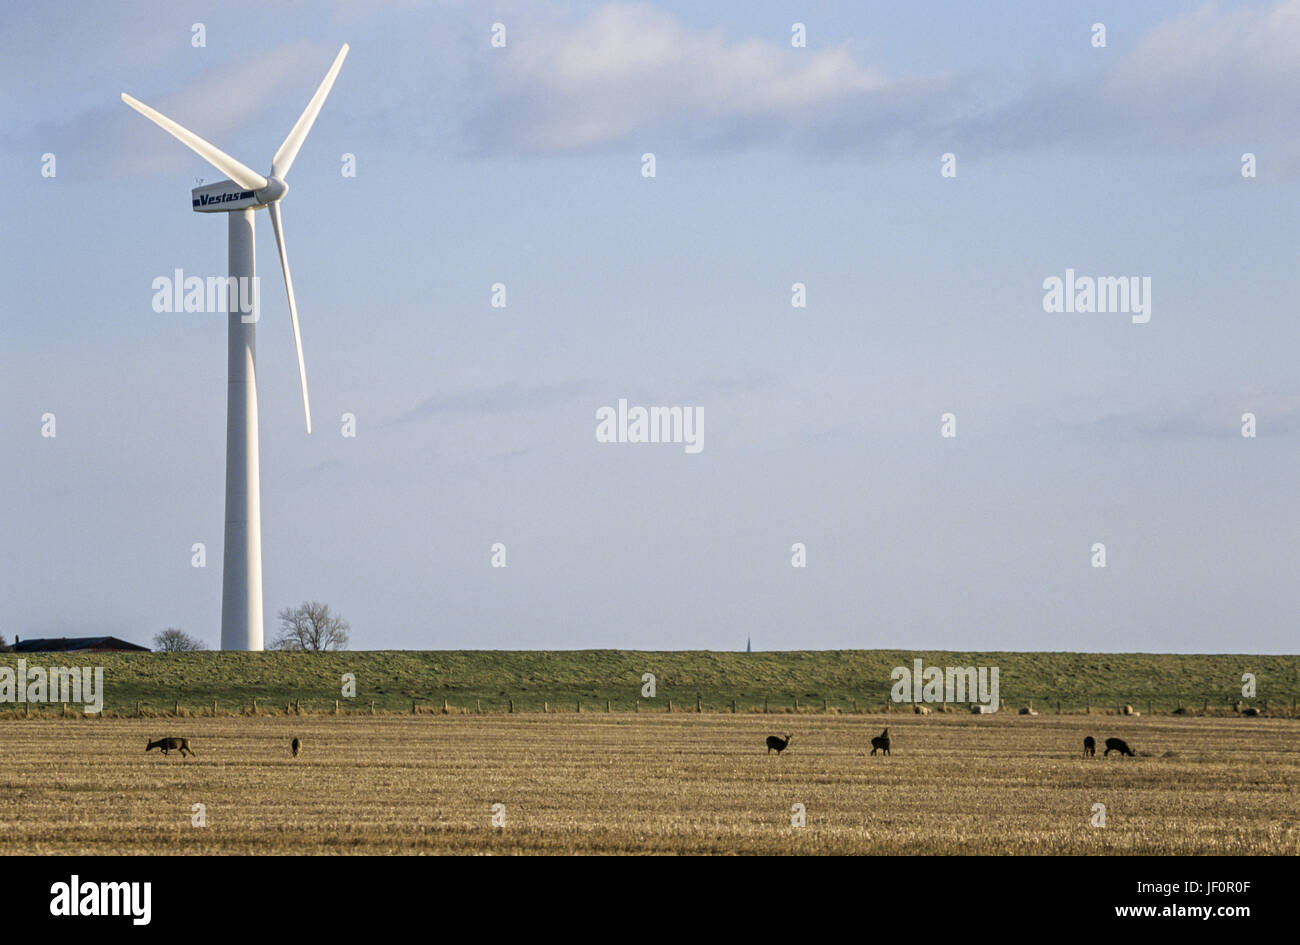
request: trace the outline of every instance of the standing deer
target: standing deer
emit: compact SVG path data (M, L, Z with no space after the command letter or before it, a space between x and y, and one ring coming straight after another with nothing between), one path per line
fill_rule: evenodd
M769 755L774 749L779 756L787 748L792 738L792 734L787 734L784 740L776 735L766 737L766 743Z
M879 749L885 755L890 755L890 740L888 728L885 728L880 736L873 737L871 741L872 747L870 754L875 755Z
M147 741L146 753L155 748L161 749L163 755L168 755L170 750L179 750L183 757L194 754L190 747L188 739L177 737L168 737L154 741Z
M1091 735L1084 737L1083 744L1083 755L1086 757L1095 757L1096 745L1095 739Z
M296 758L300 755L301 749L301 741L296 737L292 740L291 747L292 756Z

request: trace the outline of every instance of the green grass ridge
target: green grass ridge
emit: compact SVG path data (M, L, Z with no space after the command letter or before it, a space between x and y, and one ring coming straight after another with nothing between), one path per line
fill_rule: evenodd
M303 711L333 710L336 699L344 711L410 712L413 704L440 712L445 701L453 711L505 711L513 699L515 711L575 711L580 701L584 711L604 712L607 700L614 711L667 709L695 710L698 698L704 710L762 710L766 699L770 711L803 710L883 710L890 693L892 669L921 659L925 666L998 666L1002 701L1009 709L1031 704L1040 711L1113 710L1126 703L1141 711L1224 709L1238 702L1290 710L1300 696L1300 657L1285 655L1206 655L1115 653L989 652L861 650L756 652L585 650L537 651L401 651L380 651L147 654L77 653L21 654L29 666L103 666L106 713L133 714L138 703L157 712L210 710L215 699L220 711L239 711L253 704L272 711L300 701ZM643 673L656 674L656 698L641 697ZM1256 675L1256 699L1242 698L1243 673ZM356 697L342 698L343 674L355 675ZM3 653L0 666L15 667L20 654Z

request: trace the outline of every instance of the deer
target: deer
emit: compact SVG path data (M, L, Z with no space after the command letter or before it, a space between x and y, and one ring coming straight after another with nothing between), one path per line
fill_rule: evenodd
M170 750L180 750L182 757L194 754L187 738L173 737L167 737L154 741L147 741L146 753L155 748L159 748L164 756L168 755Z
M301 741L296 737L292 740L291 747L291 752L293 757L296 758L301 754Z
M888 728L885 728L880 736L873 737L871 741L872 747L870 754L875 755L879 749L885 755L890 755L890 740Z
M1095 739L1091 735L1084 737L1083 744L1083 755L1086 757L1095 757L1096 747Z
M787 734L783 740L780 736L773 735L767 737L766 742L769 756L774 749L779 756L787 748L792 738L792 734Z
M1106 747L1104 752L1104 756L1108 756L1111 751L1117 751L1123 756L1135 757L1135 753L1127 744L1124 740L1112 737L1106 739L1105 743Z

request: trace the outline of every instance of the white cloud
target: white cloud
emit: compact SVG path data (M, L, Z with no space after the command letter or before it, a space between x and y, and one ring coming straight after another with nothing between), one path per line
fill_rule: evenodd
M1122 40L1114 37L1098 71L1046 81L1037 74L1014 72L1001 76L897 76L865 62L850 43L824 49L793 49L779 39L759 40L689 27L670 13L640 4L611 3L574 22L551 18L514 31L499 61L481 60L469 71L475 102L465 128L471 146L483 151L554 153L663 142L701 147L777 145L824 152L874 153L974 146L992 151L1022 151L1054 146L1135 153L1203 148L1271 148L1275 166L1300 160L1300 147L1278 137L1291 127L1300 104L1300 0L1278 0L1272 4L1222 10L1215 2L1161 23L1121 54Z
M1108 78L1105 90L1110 97L1137 96L1146 102L1231 97L1241 94L1271 96L1281 92L1294 93L1300 74L1300 0L1281 0L1270 6L1239 8L1223 14L1216 3L1208 3L1197 10L1168 20L1151 30Z
M1080 150L1123 150L1134 154L1205 149L1241 152L1269 148L1274 166L1293 164L1300 154L1291 132L1300 103L1300 0L1279 0L1273 4L1223 10L1214 2L1156 25L1113 65L1096 75L1077 77L1023 93L991 117L972 116L964 124L964 133L984 146L1014 150L1061 145Z
M577 23L552 23L512 34L502 65L482 70L488 84L482 111L470 130L477 143L489 149L510 146L529 151L560 152L619 144L660 132L706 142L741 138L772 138L807 134L831 115L867 109L915 90L914 83L892 83L878 70L857 62L847 45L824 50L798 49L772 41L730 39L721 30L693 31L669 13L639 4L610 4Z

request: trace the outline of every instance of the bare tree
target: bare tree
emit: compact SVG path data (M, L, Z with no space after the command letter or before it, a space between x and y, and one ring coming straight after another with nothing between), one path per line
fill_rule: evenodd
M281 624L279 632L272 644L272 649L317 652L346 649L349 641L350 624L344 619L330 612L328 605L313 601L305 602L297 608L285 608L277 614Z
M154 649L159 652L194 652L206 650L207 646L204 642L193 637L178 628L169 628L155 635L153 641Z

